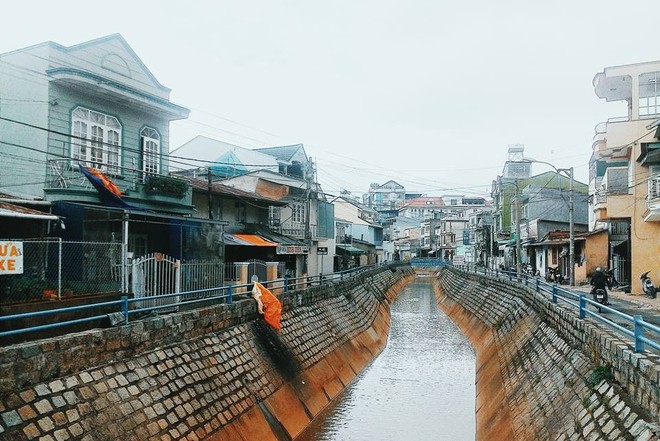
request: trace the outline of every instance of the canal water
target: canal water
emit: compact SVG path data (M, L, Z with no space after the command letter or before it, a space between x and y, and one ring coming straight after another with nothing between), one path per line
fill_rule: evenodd
M391 308L392 322L387 346L380 356L351 383L333 405L329 406L296 441L374 441L475 440L475 354L468 340L445 314L437 307L430 279L418 278L409 285L393 303Z

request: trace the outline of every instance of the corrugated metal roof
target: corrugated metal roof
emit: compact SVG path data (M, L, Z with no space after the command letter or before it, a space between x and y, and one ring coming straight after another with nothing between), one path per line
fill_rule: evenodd
M274 157L279 160L286 161L290 162L303 146L302 144L294 144L296 145L282 146L269 147L254 149L257 151Z
M213 165L214 161L218 166L236 164L242 168L251 171L264 169L278 172L279 168L278 164L274 157L270 155L203 136L198 136L191 140L171 152L172 156L187 158L194 158L197 160L189 159L181 160L174 158L170 165L171 171L193 169L202 167L205 168ZM230 161L225 159L232 155ZM180 162L185 162L185 164L180 164Z
M59 220L58 216L47 213L37 210L5 202L0 202L0 217L10 217L26 219L45 220Z

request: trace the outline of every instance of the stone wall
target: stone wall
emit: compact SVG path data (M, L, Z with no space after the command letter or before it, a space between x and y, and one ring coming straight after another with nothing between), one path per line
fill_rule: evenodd
M389 302L414 275L408 266L375 270L344 282L280 295L283 305L282 334L276 334L257 316L254 300L248 299L186 312L144 319L121 327L87 332L0 348L0 440L83 440L87 441L120 440L278 440L294 438L385 346L389 329Z
M593 320L577 318L574 310L550 303L532 290L504 281L461 272L451 267L438 272L437 296L440 306L453 316L460 315L461 310L492 330L491 340L486 332L476 333L479 337L472 339L476 349L487 353L480 363L487 367L489 358L496 357L500 367L499 372L487 379L478 372L477 379L478 394L499 378L503 386L505 399L496 403L503 404L499 413L487 402L494 397L486 392L484 398L477 397L478 439L508 439L493 427L508 429L504 425L492 426L488 421L503 414L510 415L513 438L521 440L558 439L614 440L627 439L643 440L658 439L659 391L659 358L650 354L634 354L630 345ZM463 326L468 337L471 331Z

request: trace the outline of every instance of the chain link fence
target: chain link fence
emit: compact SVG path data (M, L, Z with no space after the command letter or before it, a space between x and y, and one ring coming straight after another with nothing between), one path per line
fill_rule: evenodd
M12 274L0 275L0 304L16 303L103 293L121 292L122 280L122 244L118 243L61 241L63 240L21 240L23 247L23 274Z
M127 265L126 270L122 272L122 244L118 242L82 242L53 239L28 240L13 240L22 243L23 270L21 274L0 274L0 304L20 303L61 299L94 294L114 294L132 292L131 280L133 272L133 259L126 259ZM227 284L236 284L240 282L238 267L236 263L225 264L222 259L191 259L180 262L180 285L177 291L184 292L221 287ZM253 260L249 262L249 281L252 274L257 274L262 281L267 279L267 266L265 261ZM278 265L277 278L283 278L285 274L285 264L281 261ZM199 296L207 296L214 293L210 291ZM191 294L190 299L197 297Z

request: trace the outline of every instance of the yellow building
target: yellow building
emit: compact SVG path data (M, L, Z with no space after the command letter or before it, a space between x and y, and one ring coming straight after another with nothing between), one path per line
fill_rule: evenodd
M647 270L657 287L660 282L660 61L655 61L606 68L595 76L593 82L596 95L609 102L618 101L627 103L627 114L611 118L596 125L590 168L590 225L591 229L603 227L609 230L609 263L619 281L632 283L632 294L642 294L639 276Z

